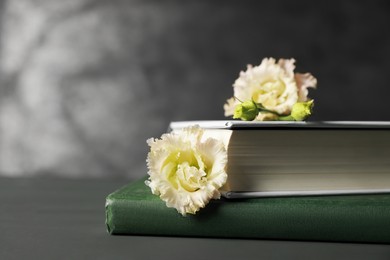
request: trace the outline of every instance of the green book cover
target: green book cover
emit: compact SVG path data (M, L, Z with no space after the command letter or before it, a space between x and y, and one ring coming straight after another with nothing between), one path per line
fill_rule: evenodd
M236 200L229 200L225 199L213 200L196 214L184 217L171 208L167 208L158 196L153 195L142 179L127 185L109 195L106 201L106 224L109 233L116 234L210 237L243 238L319 241L335 241L381 243L390 243L390 194L301 197L267 198Z

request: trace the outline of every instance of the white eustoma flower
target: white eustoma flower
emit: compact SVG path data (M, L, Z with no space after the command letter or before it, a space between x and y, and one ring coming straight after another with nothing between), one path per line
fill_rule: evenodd
M230 98L224 106L225 116L229 116L233 115L235 107L242 101L254 100L254 102L259 103L267 109L275 112L281 115L286 115L290 113L293 105L297 102L302 102L307 101L308 87L316 88L317 80L309 73L304 74L294 73L295 65L295 59L280 59L276 64L276 60L272 58L264 58L259 66L248 65L246 71L241 71L239 77L233 85L235 98ZM255 120L271 120L278 116L268 113L261 112Z
M148 153L147 162L149 178L146 183L151 189L153 194L158 195L164 201L168 207L176 208L178 212L183 215L190 214L195 214L199 209L204 207L212 198L220 198L220 194L219 189L225 184L227 177L226 169L227 159L227 152L224 145L221 141L211 138L203 138L203 130L197 126L185 128L183 130L162 135L161 139L155 139L151 138L147 142L150 147L150 152Z

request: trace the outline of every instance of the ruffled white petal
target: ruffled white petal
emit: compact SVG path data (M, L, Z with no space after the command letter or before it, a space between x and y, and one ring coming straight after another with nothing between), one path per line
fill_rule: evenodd
M283 69L288 77L294 77L295 63L295 59L280 59L278 62L279 66Z
M314 88L316 88L317 84L317 79L309 73L302 74L298 73L295 74L295 79L297 83L299 97L298 100L300 102L304 102L308 100L307 95L308 97L308 89L309 87Z
M235 108L238 103L235 99L236 98L231 98L226 101L228 102L224 104L224 112L225 110L224 114L226 117L231 116L235 113L234 112Z

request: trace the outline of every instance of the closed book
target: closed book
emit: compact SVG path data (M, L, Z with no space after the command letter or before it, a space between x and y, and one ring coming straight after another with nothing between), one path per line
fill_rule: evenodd
M390 122L254 122L232 121L186 121L184 122L172 122L169 127L176 132L187 126L199 125L204 130L203 139L214 138L222 141L226 147L228 158L227 169L228 179L226 184L222 189L224 195L231 198L240 197L322 195L335 194L390 193Z
M164 202L151 193L150 189L144 183L145 178L127 185L109 195L106 201L106 224L109 233L113 234L204 237L239 238L318 241L334 241L355 242L390 243L390 194L382 194L350 195L336 196L288 197L260 198L230 200L226 199L213 200L195 215L181 216L175 209L166 207Z

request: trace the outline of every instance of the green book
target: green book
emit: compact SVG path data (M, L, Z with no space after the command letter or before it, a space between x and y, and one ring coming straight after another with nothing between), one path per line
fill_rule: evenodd
M109 195L106 202L106 223L109 234L116 234L206 237L243 238L318 241L334 241L355 242L390 243L390 194L296 197L263 198L232 200L227 199L213 200L196 214L184 217L177 213L175 209L166 207L164 202L151 193L150 189L144 183L145 178L127 185Z

